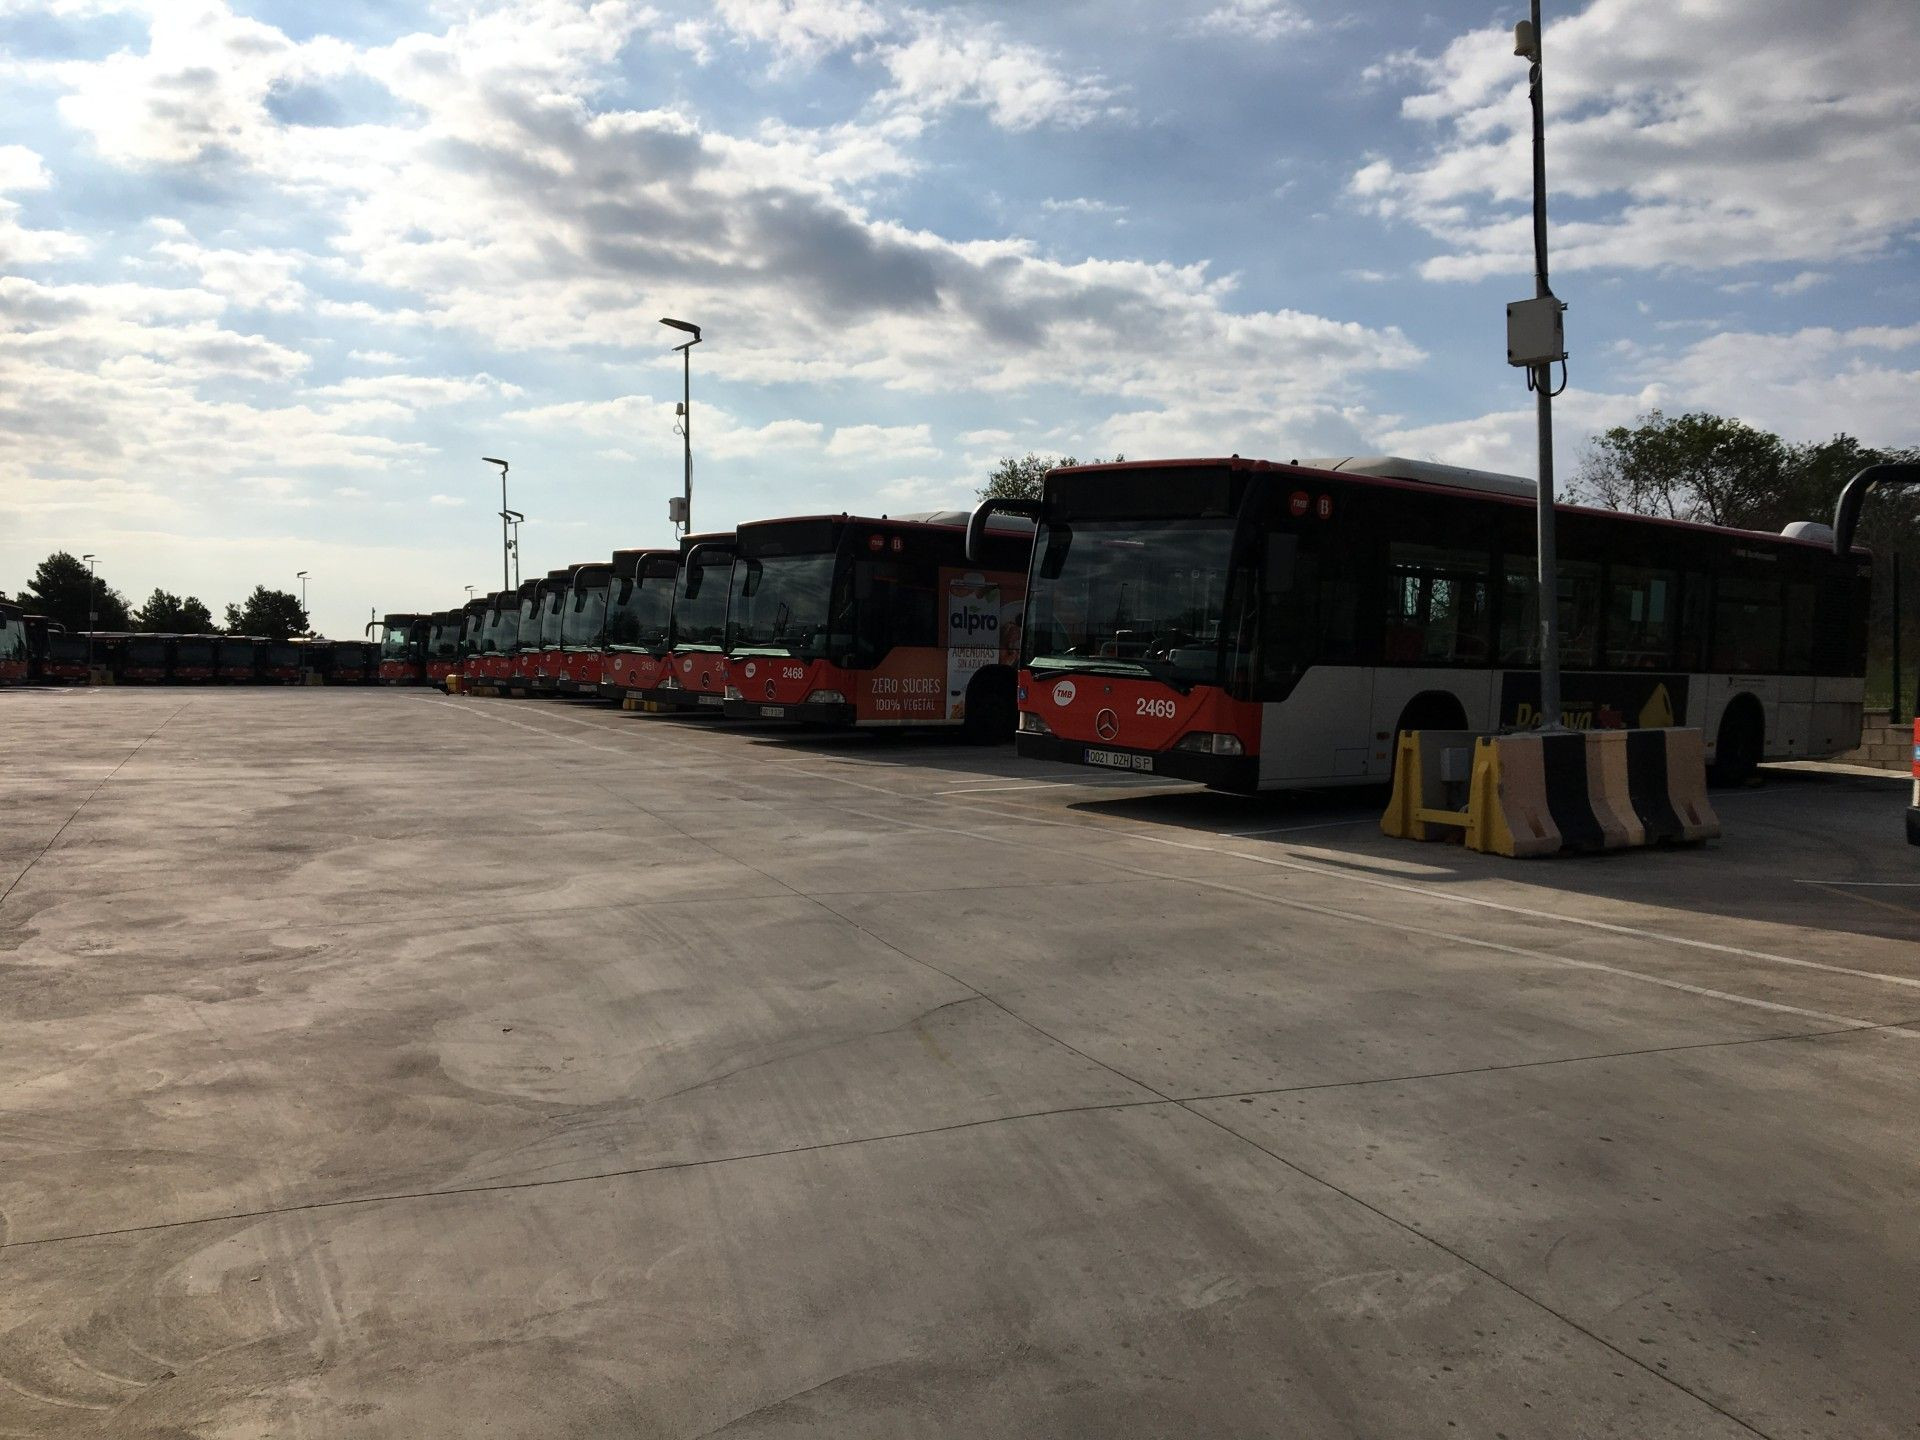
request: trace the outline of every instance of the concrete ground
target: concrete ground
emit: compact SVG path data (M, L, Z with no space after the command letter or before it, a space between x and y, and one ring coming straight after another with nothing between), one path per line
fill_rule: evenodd
M308 689L0 693L0 1435L205 1437L944 1436L1913 1436L1920 1428L1920 853L1903 844L1900 779L1797 769L1716 797L1728 837L1700 850L1520 863L1380 838L1377 795L1240 800L900 736L809 740L562 703Z

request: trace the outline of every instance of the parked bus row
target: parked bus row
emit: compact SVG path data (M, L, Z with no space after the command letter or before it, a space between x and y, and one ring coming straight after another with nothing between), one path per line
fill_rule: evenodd
M114 684L367 684L376 680L377 648L363 641L298 640L277 641L256 637L217 635L178 635L138 632L74 632L10 603L0 602L0 683L86 683L95 671Z
M1015 733L1022 756L1185 779L1235 792L1384 781L1400 729L1523 729L1538 723L1539 604L1535 583L1532 481L1393 457L1269 463L1235 458L1056 468L1038 500L990 500L974 511L873 518L842 515L767 520L565 567L450 611L385 617L380 679L497 694L601 697L647 708L816 727L960 726L984 741ZM1721 775L1742 776L1763 760L1833 756L1860 742L1871 562L1862 548L1837 555L1827 526L1799 521L1777 536L1561 505L1557 607L1564 722L1575 727L1698 726Z

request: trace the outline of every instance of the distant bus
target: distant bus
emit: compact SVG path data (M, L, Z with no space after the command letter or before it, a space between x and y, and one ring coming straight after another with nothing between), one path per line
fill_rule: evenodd
M378 624L382 632L378 678L381 684L418 684L424 681L427 643L433 617L411 612L387 614ZM376 627L370 623L369 631Z
M373 647L365 642L352 640L324 642L327 648L321 657L321 670L325 683L337 685L358 685L368 683L377 664L376 653Z
M45 644L45 650L41 663L40 679L50 682L85 682L90 678L88 635L55 631L50 628Z
M475 628L472 646L462 660L463 687L470 692L495 685L500 678L494 673L501 658L500 646L503 624L510 614L517 630L517 601L512 591L491 593L485 598L479 620Z
M136 633L129 635L119 653L119 667L116 679L121 683L164 683L169 677L172 646L170 637L152 633Z
M573 567L562 615L561 650L555 687L562 693L598 695L603 661L602 652L612 569L610 562L588 562Z
M508 665L505 687L510 693L526 693L530 691L539 660L541 611L544 601L545 576L523 581L517 588L518 618Z
M23 612L21 618L26 633L28 657L28 680L42 679L50 635L65 633L65 627L41 614L30 612Z
M600 692L603 698L618 700L636 697L659 682L669 642L674 591L680 568L680 552L676 549L635 549L618 551L612 557Z
M259 665L265 642L255 637L245 636L223 636L215 641L214 679L229 683L250 683L259 679Z
M213 678L215 671L215 637L203 635L172 636L173 646L171 678L177 683L206 683Z
M465 677L470 659L479 652L482 630L485 624L489 607L489 597L475 596L468 600L462 610L462 627L458 650L458 660L453 673Z
M564 615L572 567L550 570L540 583L537 593L538 607L536 628L531 638L534 643L534 657L528 688L532 694L549 695L556 692L562 652L562 635Z
M431 614L424 657L424 670L426 683L443 688L449 676L458 670L466 616L463 608Z
M966 512L948 511L874 519L847 515L763 521L741 526L737 533L726 633L728 676L724 713L731 718L785 721L829 727L957 726L983 741L1012 739L1015 727L1019 624L1034 530L1029 520L997 518L980 537L978 564L966 559Z
M297 684L303 679L304 669L299 648L292 640L270 640L262 643L259 654L259 675L262 680L284 684Z
M1009 508L1039 520L1026 606L1018 747L1020 755L1185 779L1229 791L1344 785L1388 778L1397 731L1425 728L1488 730L1532 727L1540 718L1532 481L1395 458L1278 464L1232 458L1056 468L1039 502L986 502L975 519ZM1834 557L1830 538L1738 531L1562 505L1556 511L1563 720L1576 728L1687 725L1704 730L1708 755L1723 778L1746 776L1764 759L1834 755L1859 743L1871 564L1865 551Z
M670 615L668 642L658 683L642 689L641 698L650 709L722 713L727 676L725 652L727 612L734 556L734 534L730 531L683 537L680 548L681 562Z
M22 684L29 677L29 651L24 612L20 607L7 602L0 602L0 684Z

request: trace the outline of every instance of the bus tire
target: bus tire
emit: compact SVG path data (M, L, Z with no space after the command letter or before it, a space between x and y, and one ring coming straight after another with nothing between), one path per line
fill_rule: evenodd
M970 744L993 745L1009 743L1013 739L1018 719L1015 675L1003 665L984 669L975 675L968 686L962 730L965 741Z
M1403 708L1389 741L1389 768L1386 781L1391 784L1396 775L1399 750L1398 741L1401 732L1411 730L1465 730L1468 726L1463 705L1457 697L1447 691L1427 691L1414 696Z
M1723 713L1718 732L1715 757L1711 772L1715 784L1730 785L1743 783L1754 775L1764 755L1764 713L1758 701L1750 694L1743 693L1730 701Z

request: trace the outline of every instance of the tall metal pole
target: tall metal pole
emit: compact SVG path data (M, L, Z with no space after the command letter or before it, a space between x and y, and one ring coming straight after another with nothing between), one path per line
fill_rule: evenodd
M510 518L514 513L507 506L507 477L510 466L507 460L491 457L483 457L483 462L500 467L502 491L501 511L503 548L502 559L503 589L515 588L509 580L509 559L515 547L510 533Z
M1892 618L1891 695L1889 711L1889 721L1896 724L1900 722L1902 681L1901 676L1902 614L1900 554L1896 551L1892 557L1891 585L1892 589Z
M96 556L89 554L83 557L88 562L89 574L88 649L88 684L93 684L94 668L94 636L97 629L97 601L95 575Z
M694 341L679 347L683 355L683 405L682 424L684 468L683 475L683 534L691 534L691 474L692 460L690 427L691 423L690 392L690 352Z
M1540 657L1540 696L1541 728L1550 730L1562 727L1555 526L1552 415L1552 360L1544 360L1532 365L1529 378L1536 394L1538 442L1537 547L1537 592ZM1552 299L1548 270L1541 0L1531 0L1532 50L1530 69L1530 94L1532 117L1533 222L1537 300Z

